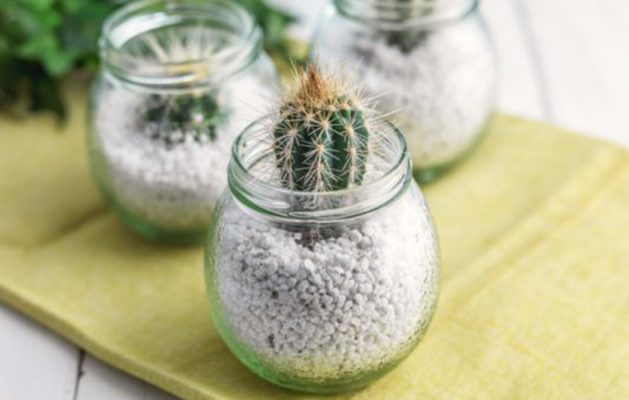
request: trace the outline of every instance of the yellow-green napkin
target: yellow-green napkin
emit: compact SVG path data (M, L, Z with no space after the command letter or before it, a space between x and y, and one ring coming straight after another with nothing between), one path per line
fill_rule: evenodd
M442 292L437 314L426 338L403 364L364 391L337 397L345 399L629 399L629 158L626 150L537 123L506 116L496 116L484 141L467 161L442 180L425 188L440 234L443 259ZM65 129L59 129L51 118L39 117L20 122L0 118L0 299L56 331L103 360L186 399L268 399L313 398L276 388L253 375L231 355L212 327L203 282L202 248L162 247L139 238L123 226L103 204L89 177L84 140L84 89L75 87L71 93L72 117Z

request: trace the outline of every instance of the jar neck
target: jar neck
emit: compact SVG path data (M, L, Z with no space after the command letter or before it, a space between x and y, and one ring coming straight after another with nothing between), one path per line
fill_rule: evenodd
M101 60L104 68L117 79L136 85L164 89L172 89L214 86L245 69L255 61L261 52L262 40L261 32L248 12L235 2L227 0L140 0L129 4L111 15L104 23L99 43Z
M270 169L275 169L273 145L260 133L268 130L270 126L269 116L253 123L240 134L232 146L232 153L228 171L229 188L232 194L242 206L261 216L288 223L333 223L360 217L383 208L403 194L412 181L412 169L403 135L396 127L386 121L381 123L390 130L387 142L388 154L387 169L358 185L346 189L326 192L301 192L287 189L274 180L261 177L259 171L264 171L267 175Z
M349 18L387 30L400 30L427 27L458 20L475 11L480 0L333 0L335 6L339 13Z

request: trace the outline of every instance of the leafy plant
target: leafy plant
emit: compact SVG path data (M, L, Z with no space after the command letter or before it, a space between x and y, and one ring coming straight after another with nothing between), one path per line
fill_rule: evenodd
M287 28L298 21L296 17L277 8L271 6L263 0L236 0L242 5L247 8L263 31L265 48L268 52L282 60L292 60L295 56L291 43L286 34Z
M98 61L97 42L101 26L107 15L126 2L121 0L0 0L0 110L13 110L21 108L28 112L43 111L52 111L61 119L65 118L66 109L61 90L60 80L71 71L78 68L94 69ZM289 58L291 54L290 45L285 36L286 27L295 21L294 17L268 5L262 0L237 0L252 12L264 32L266 49L282 58Z
M13 105L20 100L24 101L28 111L50 110L62 118L66 115L59 86L59 79L74 67L93 65L96 60L96 44L101 24L107 15L120 4L112 1L64 0L21 0L0 2L0 72L0 107L5 108Z

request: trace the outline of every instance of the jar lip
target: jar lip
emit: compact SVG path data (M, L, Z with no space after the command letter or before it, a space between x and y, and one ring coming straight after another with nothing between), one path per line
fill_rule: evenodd
M182 86L201 86L216 83L236 74L249 65L258 57L262 46L262 33L251 15L241 6L235 2L227 0L180 0L175 2L167 0L139 0L130 3L112 13L104 22L99 41L99 46L101 58L108 71L121 80L140 85L169 87ZM231 35L233 42L221 46L212 46L212 42L199 42L198 55L182 59L178 57L169 59L163 52L162 57L142 58L129 53L125 46L129 41L151 31L170 26L186 18L196 20L199 24L206 23L206 27ZM163 49L162 44L158 42L159 49Z
M228 169L228 177L229 189L239 202L256 213L279 219L285 222L311 222L322 223L354 218L378 210L398 197L412 180L412 169L405 139L401 131L391 122L384 120L380 122L390 129L395 142L399 147L396 158L388 166L387 170L363 184L344 189L324 192L309 192L292 190L276 184L265 181L255 176L243 160L242 149L247 147L246 141L252 139L248 137L260 126L268 126L267 122L271 121L271 116L267 115L251 123L235 140L232 146L231 157ZM296 201L305 202L314 201L333 205L320 208L295 210L294 205ZM274 154L268 154L264 157L274 157Z
M402 3L388 0L333 0L334 7L344 16L358 21L370 23L384 30L396 31L408 29L429 28L464 19L478 9L480 0L448 0L442 1L428 0L410 1Z

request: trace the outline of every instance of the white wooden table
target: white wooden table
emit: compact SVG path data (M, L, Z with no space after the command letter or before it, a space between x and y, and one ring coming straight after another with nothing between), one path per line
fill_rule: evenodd
M493 36L499 57L501 69L498 110L550 122L585 134L602 138L629 146L629 0L484 0L482 10ZM165 400L174 398L150 385L105 365L68 342L0 303L0 400L139 400ZM294 32L300 36L308 36L314 26L314 21L324 0L295 1L275 0L297 11L307 6L303 25Z

